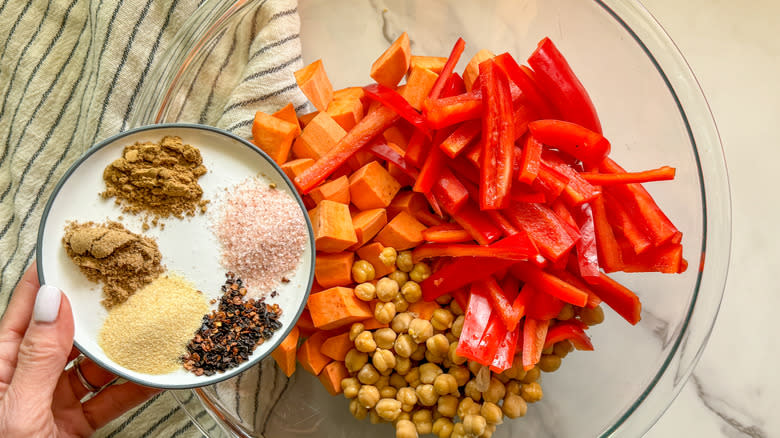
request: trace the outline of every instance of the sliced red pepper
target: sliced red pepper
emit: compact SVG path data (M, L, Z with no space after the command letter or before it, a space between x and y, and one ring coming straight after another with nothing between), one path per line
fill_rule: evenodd
M517 326L522 315L519 314L518 309L513 308L512 301L505 291L491 275L481 282L484 282L483 289L487 292L495 313L499 316L506 330L514 330Z
M619 201L610 193L604 193L603 196L608 220L613 229L620 233L630 244L634 254L641 254L649 249L653 247L653 242L647 234L641 224L634 222L634 218L628 213L624 205Z
M531 188L537 191L543 192L547 198L547 202L551 202L557 199L565 189L568 184L568 178L554 169L541 162L537 176L537 178L532 183Z
M527 184L531 184L538 174L541 160L542 144L532 136L528 135L524 144L520 158L520 169L516 175L517 181Z
M477 284L472 284L470 292L470 296L467 308L465 310L465 316L463 326L456 350L457 354L468 359L477 360L481 354L479 347L479 342L484 334L489 322L492 311L489 301L485 293L481 290Z
M370 98L379 102L395 111L400 117L406 120L418 129L424 132L428 130L427 124L424 117L402 96L396 91L388 87L381 84L376 83L363 87L365 95Z
M523 184L513 184L510 194L510 199L514 202L539 203L543 203L546 201L546 197L545 193L534 190L527 186Z
M530 318L546 320L556 318L560 313L566 303L559 299L549 294L540 291L530 283L526 283L520 293L523 297L525 308L525 315Z
M479 137L482 127L481 121L477 120L470 120L460 125L440 144L440 148L451 158L455 158L459 154L475 139Z
M521 318L527 314L529 304L532 298L532 295L536 293L530 283L525 283L522 287L518 292L516 297L513 300L512 306L515 312L517 312L521 317ZM517 278L512 275L508 275L507 278ZM519 286L519 279L518 284Z
M544 271L536 267L529 263L518 263L512 267L511 272L521 280L527 283L531 283L537 291L543 292L553 296L563 301L579 307L585 307L588 301L588 293L566 282L554 275Z
M528 371L534 367L540 361L549 325L549 321L536 319L526 316L523 331L522 362L524 370Z
M450 293L450 294L462 310L465 312L468 306L469 296L469 292L467 288L463 287L456 290Z
M518 233L501 240L507 241L500 247L458 243L448 244L430 243L421 245L415 248L412 253L413 261L416 263L423 259L435 257L482 257L506 260L525 261L535 256L537 252L532 242L525 233Z
M453 73L447 81L439 97L448 96L452 96L465 93L467 92L464 81L461 76L457 73Z
M483 110L482 127L483 145L480 172L480 209L484 210L505 208L509 204L512 179L514 146L514 125L512 105L508 80L505 73L490 59L479 64L483 102Z
M474 91L454 96L427 100L422 108L429 127L433 129L439 129L462 122L479 118L482 114L482 95Z
M604 202L603 194L591 202L599 261L600 261L600 266L606 273L619 271L622 267L622 261L620 249L616 240L613 229L609 223Z
M554 262L563 258L574 245L575 241L568 233L564 225L553 211L541 204L514 203L503 212L512 224L526 232L544 257Z
M499 346L503 341L506 336L507 330L494 308L487 326L483 335L478 344L478 353L474 359L480 364L488 366L492 364L498 350Z
M519 232L511 223L500 211L494 210L487 210L485 212L492 222L494 224L498 227L505 236L510 236L515 234Z
M435 226L443 224L444 220L440 217L432 213L427 210L418 210L413 212L413 216L422 223L427 226Z
M467 230L478 243L482 245L486 245L498 239L502 235L501 230L494 225L470 200L456 213L452 215L453 220Z
M421 168L420 173L413 187L414 192L429 193L441 174L445 166L445 155L438 145L448 135L442 129L436 133L433 145Z
M640 183L673 180L675 176L676 170L674 167L666 166L659 167L661 168L638 172L629 172L606 174L608 173L588 172L581 173L582 177L591 184L603 186L617 184Z
M576 244L576 249L579 272L582 277L587 281L600 275L600 269L596 239L595 227L593 218L592 209L589 204L585 204L575 209L574 215L578 225L580 238Z
M551 151L545 151L542 155L542 162L566 177L569 181L562 193L563 198L570 206L578 206L584 203L589 202L601 194L600 190L595 187L582 178L579 173L567 163L557 154Z
M555 112L540 91L535 83L526 75L518 64L509 53L504 53L495 57L494 60L507 74L510 79L519 87L522 92L524 100L533 107L542 118L550 118L555 116Z
M528 130L528 124L533 121L539 119L537 113L528 106L523 104L517 104L513 112L514 127L513 131L514 135L514 140L520 139Z
M566 340L571 341L575 348L579 350L592 351L594 348L588 335L586 334L582 323L576 320L571 320L567 321L560 321L548 329L543 349L549 348L560 342Z
M637 295L627 288L603 273L599 277L592 282L591 286L595 294L632 325L636 325L641 319L641 303Z
M370 112L363 118L323 156L310 167L296 177L294 181L301 194L306 194L323 181L350 158L353 154L360 150L399 119L399 115L387 107L381 106Z
M410 163L408 163L402 154L395 149L384 142L380 142L374 141L367 149L378 158L383 159L395 165L405 174L414 179L419 175L419 171L413 167Z
M687 267L687 263L683 263L682 250L682 245L670 242L637 255L634 252L630 242L625 241L625 246L621 245L623 250L622 255L624 263L622 269L625 272L650 272L673 273L681 273L685 271Z
M424 162L430 148L430 143L427 138L425 132L416 129L412 134L406 148L406 151L404 157L410 163L419 168Z
M519 327L511 331L507 331L504 337L499 344L494 357L493 361L490 365L490 370L496 373L500 373L512 367L515 356L519 335Z
M579 228L572 214L564 203L559 200L555 200L550 206L553 211L558 217L564 225L565 229L571 238L577 241L580 239Z
M430 227L423 231L422 234L424 239L429 242L442 243L455 243L472 241L473 239L470 234L457 224L450 224L446 223L444 224Z
M611 147L610 143L603 135L575 123L566 121L546 119L533 121L528 126L530 133L539 141L544 144L558 149L580 160L587 165L597 165L609 154Z
M462 38L458 38L452 49L449 57L433 86L429 94L429 99L436 99L441 95L445 85L449 80L455 67L459 60L465 48L465 42Z
M479 169L463 157L459 157L453 160L449 160L447 164L458 177L474 185L479 184Z
M445 165L441 170L438 178L433 185L432 192L440 205L444 210L450 214L456 214L465 204L469 198L469 192L454 174Z
M565 58L549 38L544 38L533 53L527 60L534 72L536 80L546 95L564 118L599 133L603 132L594 106L586 90L571 68Z
M599 305L602 301L592 290L588 284L580 277L578 273L579 269L576 263L569 262L569 270L557 270L551 271L555 276L581 290L588 294L588 301L585 307L590 308L594 308ZM571 271L578 272L574 275Z

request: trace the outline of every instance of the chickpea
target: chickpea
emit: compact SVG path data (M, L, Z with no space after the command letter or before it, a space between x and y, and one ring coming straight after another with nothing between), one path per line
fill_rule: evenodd
M574 350L573 344L567 339L554 344L553 353L561 358L565 358L568 354Z
M392 301L395 304L397 313L398 312L406 312L409 308L409 302L405 299L403 295L399 293L396 296Z
M394 373L389 376L389 382L388 380L389 385L390 385L397 389L401 389L407 385L402 375L397 373Z
M531 384L529 383L536 382L540 377L540 372L539 368L535 366L535 367L527 371L524 377L520 379L522 383L527 384Z
M400 388L396 394L396 398L402 405L402 409L407 412L411 412L415 406L417 402L417 397L416 393L414 389L410 387L404 387Z
M458 386L456 381L454 377L450 374L441 374L435 377L433 384L435 391L440 395L452 394L457 395L458 393Z
M357 283L362 283L373 280L375 277L375 269L373 265L369 262L365 260L359 260L355 261L352 267L352 272L353 280Z
M496 430L497 426L498 425L494 424L488 423L485 430L480 437L481 438L492 438L492 437Z
M551 346L543 348L542 353L542 354L547 355L553 354L553 351L554 347L552 344Z
M473 414L479 414L481 406L469 397L464 397L460 402L458 406L457 412L457 416L463 419L466 415Z
M349 334L349 338L351 342L354 342L358 335L363 332L365 329L365 325L359 322L358 322L351 324Z
M442 417L435 420L432 427L432 433L440 438L450 438L453 430L453 423L450 419Z
M394 302L377 302L374 312L374 316L377 321L383 324L389 324L392 320L396 314L396 310Z
M398 284L401 289L408 280L408 274L405 272L398 270L396 270L387 275L387 277L393 280Z
M426 361L436 364L443 364L443 362L446 357L426 348L424 357Z
M521 358L519 356L515 358L511 367L503 372L503 374L511 379L516 379L518 380L524 378L526 374L525 370L523 369L522 362Z
M410 412L401 412L394 422L396 424L401 421L404 420L411 421L411 415L408 413Z
M390 349L393 347L396 337L396 332L392 330L392 328L387 327L385 328L381 328L373 332L373 337L378 349L379 348L386 349Z
M482 391L478 391L476 379L470 379L466 384L464 388L464 394L472 399L477 402L481 401L482 395Z
M437 402L437 412L443 416L453 418L457 413L457 409L459 404L458 397L451 395L442 395Z
M436 404L439 396L434 389L433 384L419 384L415 389L418 399L420 405L428 407L432 406Z
M395 332L399 334L407 332L410 323L414 318L414 314L407 312L399 313L394 317L391 323L391 327Z
M572 305L568 303L566 303L561 309L561 310L556 318L557 319L563 321L568 320L574 317L574 309Z
M380 390L385 387L389 386L389 375L387 376L380 376L380 377L374 385L375 386Z
M396 419L401 412L401 403L397 400L389 398L381 398L376 404L376 411L379 416L383 419L388 421L392 421Z
M444 333L446 338L447 338L450 343L454 343L457 344L458 342L458 338L450 331L448 331Z
M360 383L357 379L352 377L342 379L341 384L341 388L345 397L349 399L352 399L356 397L360 388Z
M415 264L414 264L413 268L409 274L410 279L416 282L421 282L430 277L431 273L431 269L426 263L420 262Z
M349 406L350 413L358 420L362 420L366 418L368 414L367 408L363 407L357 399L352 399Z
M408 420L400 420L395 424L396 430L396 438L418 438L419 436L417 429L415 425L412 421Z
M438 356L446 356L448 353L450 348L450 344L448 340L445 335L441 334L436 334L425 341L426 348L432 353Z
M476 376L482 370L483 366L477 362L473 361L468 361L467 364L468 369Z
M462 315L464 315L464 309L462 309L457 301L458 300L452 300L449 305L449 307L452 313L457 316Z
M457 316L452 324L451 328L451 332L458 338L460 337L462 332L463 326L465 320L465 316L461 314L461 315Z
M419 361L423 360L426 356L425 354L427 350L426 349L424 344L418 344L415 350L410 357L411 360Z
M348 351L345 357L345 365L350 373L354 373L358 371L367 363L368 359L368 355L353 348Z
M561 365L561 357L554 354L550 354L548 355L544 355L542 356L538 365L541 371L546 372L553 372L559 369Z
M396 359L395 371L400 375L403 376L407 374L411 368L411 360L405 357L397 356Z
M395 398L396 394L397 394L397 390L398 389L393 386L389 385L380 389L380 397L383 398Z
M467 414L463 419L463 424L464 430L467 435L477 437L482 435L485 431L487 426L487 422L484 416L472 414Z
M397 252L394 248L390 247L383 248L378 257L379 259L384 265L389 267L394 265L396 261Z
M450 438L468 438L467 434L466 433L462 422L458 422L453 425L453 429Z
M404 297L409 303L413 303L417 302L421 299L422 293L420 285L417 282L409 280L401 288L401 293Z
M413 367L409 371L404 377L406 381L410 386L414 388L420 384L420 372L419 367Z
M444 308L440 308L434 310L432 314L430 322L435 330L443 331L451 328L454 320L454 316L450 310Z
M358 371L357 376L358 380L365 385L372 385L379 381L380 377L379 373L377 371L373 365L367 363Z
M431 433L432 429L432 414L431 410L425 409L420 409L412 414L412 420L416 427L418 433L422 435Z
M520 382L516 380L511 380L505 385L506 387L506 393L505 397L510 394L515 394L519 395L521 391L522 387Z
M505 397L506 391L504 384L494 377L490 381L488 389L482 393L483 399L487 402L497 403Z
M457 348L457 344L458 343L454 342L449 345L447 355L448 359L454 364L460 365L466 362L467 360L466 358L459 355L456 350Z
M420 374L420 379L422 383L427 384L432 384L437 376L441 375L443 372L441 368L435 364L430 363L426 363L419 366Z
M379 416L375 409L371 409L369 412L369 420L371 424L378 424L386 422L386 420L385 420Z
M494 374L494 377L502 383L506 385L511 379L504 374L502 373L498 374Z
M363 331L356 337L354 341L355 347L358 351L366 353L371 353L375 351L377 347L377 345L371 332L369 331Z
M374 284L366 282L357 285L353 292L358 299L369 302L376 298L376 288Z
M408 250L402 251L397 254L396 261L396 265L398 269L404 272L409 273L413 268L414 264L412 260L412 252Z
M375 386L371 385L363 385L358 392L357 399L362 406L367 409L373 408L380 399L379 390Z
M464 367L460 366L451 366L448 371L448 374L452 375L455 379L458 386L464 386L470 379L471 375L468 369Z
M513 393L509 393L504 399L502 406L502 411L508 418L512 419L520 417L525 416L527 409L527 404L525 400L519 395Z
M436 298L435 301L439 304L443 306L445 306L451 302L453 298L452 296L448 294L444 294Z
M408 331L414 342L419 343L425 342L429 338L433 335L433 327L430 321L418 318L414 318L410 323Z
M500 407L495 403L485 401L481 406L480 415L484 417L489 424L501 424L503 421L503 413Z
M589 326L598 325L604 321L604 314L603 309L599 306L591 309L589 308L582 308L579 315L582 322Z
M392 370L395 365L395 356L390 350L382 349L377 349L374 353L372 358L372 362L374 366L380 373L388 370Z
M394 346L394 350L399 356L409 358L415 351L417 347L411 336L408 334L401 334L396 338Z
M542 389L538 382L533 382L528 384L523 385L521 391L520 395L526 402L531 403L537 402L543 398L543 394Z
M389 302L393 300L397 295L399 291L399 286L397 282L393 280L388 277L383 277L377 282L376 287L376 293L377 297L380 301Z

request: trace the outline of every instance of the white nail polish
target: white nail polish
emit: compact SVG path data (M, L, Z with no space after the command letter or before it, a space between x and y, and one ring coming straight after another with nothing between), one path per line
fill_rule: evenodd
M55 287L47 285L42 285L37 294L33 311L33 319L38 322L52 322L56 320L58 316L61 299L61 291Z

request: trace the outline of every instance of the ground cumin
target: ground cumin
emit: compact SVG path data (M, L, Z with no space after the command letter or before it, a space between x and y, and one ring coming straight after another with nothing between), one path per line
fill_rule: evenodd
M100 195L106 199L114 197L125 212L136 214L142 212L158 217L174 216L180 218L186 215L193 215L198 211L205 212L208 201L202 199L203 191L198 182L198 178L207 172L199 150L191 145L183 144L181 138L174 136L166 136L158 143L151 142L130 144L124 148L123 156L106 167L103 174L106 190Z
M123 302L137 290L157 278L165 270L161 263L161 255L156 242L152 239L128 231L122 224L110 221L103 224L97 224L93 222L82 223L72 222L66 226L63 243L68 255L87 277L90 281L103 283L103 304L107 309Z

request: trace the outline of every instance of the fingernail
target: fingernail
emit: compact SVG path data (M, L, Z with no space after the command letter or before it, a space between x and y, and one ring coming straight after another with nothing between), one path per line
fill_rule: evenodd
M61 300L61 291L55 287L47 285L42 285L37 294L34 306L33 315L33 319L38 322L54 322L58 317Z

